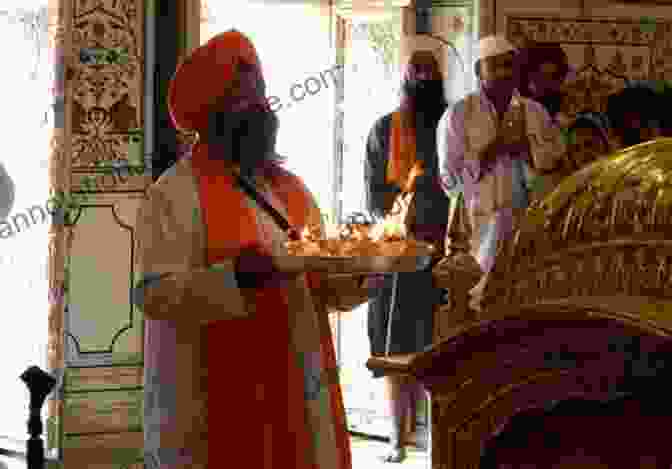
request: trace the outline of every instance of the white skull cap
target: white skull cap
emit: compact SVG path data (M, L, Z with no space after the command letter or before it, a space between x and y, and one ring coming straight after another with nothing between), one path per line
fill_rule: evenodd
M478 44L478 58L479 60L511 52L516 52L516 48L502 35L491 35L481 39Z

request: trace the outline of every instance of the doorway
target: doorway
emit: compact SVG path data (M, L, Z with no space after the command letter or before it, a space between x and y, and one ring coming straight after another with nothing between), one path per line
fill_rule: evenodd
M356 212L366 212L364 176L365 149L368 135L375 121L398 107L400 78L400 49L402 29L401 8L382 17L370 18L353 17L346 20L346 36L343 68L344 88L342 107L343 113L342 177L344 190L340 191L341 212L344 216ZM343 393L349 431L376 437L388 437L392 422L385 415L383 379L374 379L365 364L370 355L369 340L367 332L367 304L341 316L339 327L341 342L349 345L339 350ZM420 424L424 424L421 405Z

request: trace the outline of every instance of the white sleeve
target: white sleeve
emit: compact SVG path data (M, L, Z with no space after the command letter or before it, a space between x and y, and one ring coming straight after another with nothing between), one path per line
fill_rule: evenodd
M185 264L186 252L190 249L188 237L179 235L185 231L177 228L180 221L171 216L172 211L168 201L151 187L148 191L148 199L143 201L138 213L137 232L138 265L141 278L134 289L134 302L149 319L182 321L187 320L205 323L215 320L243 318L252 313L254 301L247 302L236 280L234 266L234 259L229 259L215 266L196 268Z
M463 124L460 120L464 118L464 101L461 101L449 107L441 118L437 126L437 151L439 162L439 174L441 185L445 193L450 197L462 191L464 187L463 175L465 154L465 148Z

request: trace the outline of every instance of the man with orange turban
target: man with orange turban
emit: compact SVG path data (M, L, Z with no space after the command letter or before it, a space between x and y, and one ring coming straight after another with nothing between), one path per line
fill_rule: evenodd
M284 274L274 270L273 257L288 239L288 232L277 217L298 231L309 225L321 225L320 211L301 179L284 169L274 151L278 120L266 104L264 79L254 46L238 31L226 31L199 47L176 71L169 90L169 108L176 128L199 132L199 140L188 157L181 159L148 188L147 197L139 211L138 232L139 271L143 274L135 290L136 302L145 313L145 457L148 467L172 468L321 469L351 469L350 450L327 311L341 300L333 279L309 274Z
M417 50L411 55L403 74L400 104L394 111L383 116L374 123L367 140L365 164L365 182L368 210L379 220L392 211L394 199L402 191L413 190L415 194L415 221L409 228L416 239L442 246L445 236L449 208L448 201L439 184L436 138L437 124L446 107L442 72L436 56L429 50ZM417 353L432 344L434 311L440 300L441 290L434 286L431 266L423 271L398 273L396 281L392 275L378 276L379 287L369 303L368 314L368 331L371 355ZM390 445L381 460L398 464L406 458L406 446L408 438L404 431L409 420L414 421L417 402L425 397L424 388L415 380L388 374L384 379L387 398L387 413L391 420ZM384 375L379 371L373 371L375 379ZM416 177L416 169L422 167L422 174Z

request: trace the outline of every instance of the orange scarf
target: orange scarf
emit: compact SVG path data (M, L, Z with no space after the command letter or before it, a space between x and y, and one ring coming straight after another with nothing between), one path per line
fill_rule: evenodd
M295 469L320 469L308 455L320 450L313 441L314 435L306 425L304 410L304 370L290 346L292 341L289 320L288 299L283 288L266 288L243 293L255 303L257 317L216 322L208 325L207 345L208 351L208 397L209 465L269 469L288 467ZM234 257L243 247L266 251L259 238L255 210L247 204L247 196L234 188L233 177L224 173L219 162L207 160L207 145L198 145L194 150L193 161L199 182L199 194L207 236L207 262L212 265L226 258ZM308 197L292 178L281 175L270 182L273 190L287 210L290 224L301 231L310 208ZM339 461L336 466L340 469L352 469L341 389L337 382L331 382L329 388L328 410L334 420ZM336 370L334 347L327 318L320 319L320 340L323 353L321 365L325 370ZM236 448L234 452L222 453L222 441ZM315 286L319 280L316 275L308 274L308 285Z
M386 179L388 183L394 184L403 190L407 185L409 176L417 161L416 150L416 138L415 131L410 126L403 122L403 117L401 111L397 111L392 114L392 120L390 134L390 148L386 175Z

